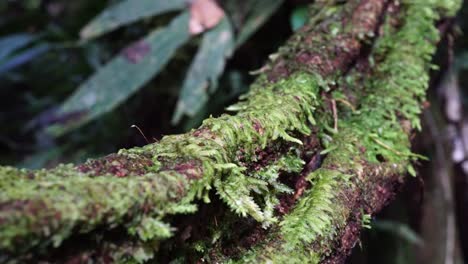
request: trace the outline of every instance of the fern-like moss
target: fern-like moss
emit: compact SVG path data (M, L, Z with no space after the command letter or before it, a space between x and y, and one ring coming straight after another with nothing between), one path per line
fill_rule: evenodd
M282 233L285 240L289 242L286 246L289 249L295 249L300 243L309 244L314 241L319 237L323 237L332 238L336 233L332 231L336 229L335 222L342 223L347 219L339 219L342 221L336 221L337 216L336 213L342 211L339 204L334 203L339 185L341 180L345 180L346 176L336 171L324 169L320 169L310 175L312 178L312 189L308 191L296 206L293 212L284 217L280 224Z
M443 0L419 1L403 1L403 24L397 31L389 25L384 27L386 31L378 40L371 56L377 59L376 65L364 86L354 90L360 98L358 108L348 107L348 113L341 115L339 121L339 132L322 125L322 138L327 149L321 153L327 155L320 169L312 173L309 177L313 187L296 206L293 211L279 223L280 229L271 233L267 241L254 248L236 262L241 263L257 262L268 263L277 263L288 255L288 263L316 263L323 259L329 251L326 241L334 240L339 230L343 228L352 211L357 208L346 208L346 198L340 198L340 190L350 189L360 193L361 183L364 187L366 182L377 176L383 178L405 173L410 168L410 161L421 157L410 152L409 132L403 123L408 122L412 128L420 129L419 116L429 80L430 61L435 51L439 33L434 25L441 15L453 15L460 6L460 1ZM307 255L314 256L309 259L303 259Z
M405 171L410 165L409 161L419 157L410 152L408 134L401 122L408 122L412 128L421 128L418 117L427 86L431 59L439 36L434 24L442 15L453 15L460 5L460 0L407 0L401 5L404 12L402 27L394 32L391 26L384 27L388 32L378 40L372 55L376 60L376 67L359 95L359 107L349 109L338 119L339 131L329 127L329 114L322 123L316 121L315 110L327 104L319 95L338 79L340 68L332 66L334 51L322 58L320 52L328 53L327 45L329 38L319 39L320 49L307 59L328 59L327 63L314 65L301 72L295 72L284 79L271 83L264 74L253 84L249 93L243 97L244 101L229 108L238 114L206 119L200 128L185 134L164 137L160 142L140 148L121 150L118 154L79 166L63 165L52 170L30 171L0 167L0 260L3 252L20 254L34 247L58 246L74 233L87 233L103 225L109 230L117 226L126 227L129 236L138 241L134 249L122 258L141 260L149 259L157 246L157 241L171 236L173 229L164 221L169 215L193 212L197 209L192 203L196 198L209 202L208 193L214 188L232 210L243 216L251 216L266 226L279 222L271 238L249 252L238 261L284 262L286 257L289 263L318 262L323 256L325 249L312 250L309 245L317 242L317 238L333 239L344 224L350 212L339 199L338 192L349 184L347 176L365 180L366 176L378 174L384 176ZM310 126L316 126L327 149L321 153L327 155L321 169L309 175L312 188L291 213L280 221L273 216L273 208L278 203L277 194L291 191L278 181L278 171L298 171L301 164L293 150L302 142L293 135L311 133ZM251 162L258 161L257 153L272 143L290 143L289 158L279 160L258 171L248 171L240 160ZM350 29L362 39L370 33L368 27L345 29L338 23L332 25L335 37ZM294 50L303 48L302 34L295 36ZM286 57L291 50L282 49L281 56ZM359 41L351 43L359 47ZM333 74L322 74L334 70ZM350 4L343 7L355 7Z

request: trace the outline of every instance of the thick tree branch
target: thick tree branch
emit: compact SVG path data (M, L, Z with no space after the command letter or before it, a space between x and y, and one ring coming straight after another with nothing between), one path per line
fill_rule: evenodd
M205 247L199 250L208 261L286 261L342 263L357 240L363 221L383 207L393 195L407 170L413 171L409 161L418 157L409 150L409 134L412 128L418 128L420 108L427 86L430 61L440 34L433 24L443 16L453 16L461 3L452 0L408 1L399 6L396 1L374 0L353 0L334 6L337 10L303 28L276 54L252 86L244 101L229 108L238 114L207 119L200 128L185 134L164 137L160 142L140 148L130 149L79 165L63 165L51 170L29 171L5 167L0 169L0 261L26 259L48 252L54 247L63 247L77 235L87 236L98 242L99 247L74 250L66 259L84 261L91 259L116 261L130 260L143 261L154 256L163 240L173 236L175 231L168 222L171 216L196 212L195 200L210 201L210 190L215 189L220 198L237 214L255 219L265 228L262 241L253 242L236 254L227 254L215 244L207 245L206 238L193 243L204 242ZM119 240L105 234L119 229ZM326 157L320 167L316 160L321 156Z

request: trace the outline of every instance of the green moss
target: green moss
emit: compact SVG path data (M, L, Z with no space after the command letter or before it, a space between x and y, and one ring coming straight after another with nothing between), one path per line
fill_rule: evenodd
M256 161L256 151L266 148L270 142L279 141L289 141L301 145L301 141L291 136L292 132L306 134L310 133L309 124L315 123L312 113L318 102L316 95L319 88L317 78L302 74L298 74L274 84L269 84L261 79L255 84L246 96L247 100L229 108L232 111L238 111L237 116L224 115L219 118L212 118L205 120L201 128L185 135L166 136L158 145L149 145L141 149L129 150L124 153L141 152L150 153L156 163L167 159L198 160L202 165L203 175L196 181L192 183L189 196L203 198L208 201L207 193L213 186L228 186L230 181L237 180L244 177L246 181L252 179L243 174L246 168L236 163L239 149L248 161ZM258 219L262 219L258 214L258 210L237 207L232 203L234 209L245 215L249 212ZM240 204L256 207L250 199ZM225 193L224 189L218 188L218 192ZM246 187L245 193L250 188Z
M286 78L271 84L263 74L244 97L244 101L229 108L238 114L206 119L199 129L180 135L167 136L157 143L140 148L119 151L118 155L87 163L84 168L71 165L62 165L53 170L29 171L0 167L0 250L20 254L34 247L58 246L73 233L88 233L100 226L111 229L119 225L127 228L130 237L138 242L130 257L141 261L151 257L158 241L172 235L173 228L163 221L170 215L193 212L197 208L190 203L195 199L209 200L208 192L214 188L232 210L243 216L250 216L264 223L265 227L279 221L273 215L273 208L278 203L277 194L292 191L278 182L279 171L298 171L302 165L294 148L303 143L293 135L312 133L310 126L317 126L326 150L321 153L327 156L321 168L309 176L312 186L290 215L281 220L272 235L277 237L253 249L238 261L284 262L286 255L289 263L318 262L323 256L325 249L314 250L308 247L320 238L324 241L333 239L344 224L350 212L339 198L337 191L349 187L348 175L359 179L374 174L389 175L409 169L409 161L419 157L410 151L407 129L401 123L408 121L411 127L420 128L419 117L427 86L430 63L439 34L433 24L443 15L453 15L460 5L458 0L403 1L404 25L395 33L391 27L383 27L390 31L377 41L373 54L377 65L363 89L354 89L359 99L356 109L348 108L340 112L338 132L331 128L332 116L329 112L317 122L316 109L325 109L326 103L318 95L336 81L341 74L338 66L327 78L319 76L325 71L310 64L311 68L304 69L302 65L290 66L294 73ZM287 59L302 48L324 56L319 58L332 61L333 55L324 45L328 36L319 37L311 45L299 34L290 47L279 52ZM257 171L248 170L242 162L255 163L259 151L273 144L281 144L290 142L287 154ZM343 34L369 35L367 27L363 32L340 31L339 24L329 24L334 37ZM343 99L344 94L336 93L332 98ZM355 6L359 1L353 1L343 9Z
M328 85L329 81L317 74L296 73L276 83L269 83L266 76L260 77L242 102L230 108L238 114L206 119L200 128L187 134L168 136L157 143L141 148L120 151L117 155L106 157L100 160L87 162L84 167L62 166L52 170L37 172L9 172L1 179L6 191L2 194L0 202L15 209L15 213L0 215L0 220L9 223L0 228L0 234L9 234L0 237L0 245L8 250L15 251L17 242L26 243L25 249L36 245L47 246L53 237L56 247L78 227L78 232L88 232L100 225L113 226L126 225L131 233L137 235L143 240L153 237L167 237L167 229L159 229L160 234L150 234L165 216L180 212L174 208L178 205L186 211L194 211L189 202L199 198L209 203L208 192L214 187L233 210L244 216L249 215L266 224L275 221L271 214L277 201L276 194L288 189L279 184L272 171L249 176L238 157L239 150L243 153L245 162L254 162L258 151L273 143L289 142L291 146L300 145L301 141L292 135L311 133L310 126L316 124L312 112L320 103L317 96L321 87ZM46 215L36 215L28 209L29 203L40 204ZM99 208L98 213L89 213L94 208ZM165 184L167 188L160 191L160 184ZM11 206L19 201L25 202L17 206ZM282 164L292 168L295 164ZM17 224L16 219L26 219ZM140 210L148 207L152 210Z
M347 208L346 199L340 199L340 190L350 189L357 191L366 187L366 182L373 177L388 177L405 172L409 167L410 161L420 157L410 152L409 129L403 124L408 121L412 128L420 129L419 116L429 80L430 60L435 51L435 45L439 38L439 33L434 25L441 15L453 14L459 7L460 1L405 1L403 5L404 13L404 24L396 33L391 27L384 27L387 32L377 42L372 55L375 58L380 58L365 84L364 89L353 89L360 98L357 110L350 108L345 115L340 115L338 132L321 125L322 140L327 149L321 153L327 155L320 169L312 173L309 177L313 187L296 206L292 212L279 223L280 228L279 232L271 232L270 241L257 246L238 261L244 263L257 261L271 263L288 255L288 263L314 263L324 258L327 251L327 242L335 238L338 231L344 227L353 208ZM304 260L303 255L315 255L314 260ZM330 117L324 117L325 123L329 123Z
M243 216L251 215L258 221L263 223L263 226L266 227L278 220L274 216L274 208L279 204L278 195L286 193L293 194L293 190L278 181L279 174L282 172L292 172L299 173L302 169L304 162L299 158L290 154L274 161L260 170L252 172L246 176L242 171L230 171L230 175L224 180L215 180L214 184L220 197L232 208L239 214ZM255 198L260 199L260 203L255 201Z
M360 108L349 118L340 121L340 133L330 136L334 138L327 148L332 149L324 161L323 168L335 168L335 172L364 177L372 173L363 171L366 167L366 163L382 164L387 163L393 165L393 170L395 174L407 167L409 161L418 157L410 152L410 145L407 132L402 127L401 120L409 120L414 128L420 128L419 116L429 80L430 60L435 50L439 34L433 23L440 17L436 12L437 6L430 6L427 2L421 3L411 2L406 5L406 16L404 26L395 34L386 34L378 40L374 53L376 57L385 54L385 59L377 66L367 84L369 89L364 89L366 93L360 104ZM337 212L344 211L333 206L331 201L338 195L332 186L341 185L346 181L341 178L333 178L328 175L325 182L328 190L319 191L320 196L313 190L324 185L313 186L310 196L302 200L291 215L287 216L281 223L283 235L288 244L295 245L300 242L309 244L319 236L335 234L335 228L344 225L345 219L338 220ZM312 178L324 178L320 169L311 175ZM309 214L310 210L314 210L314 214Z
M196 198L203 198L208 202L208 191L215 187L222 195L233 209L242 215L250 215L260 221L273 221L272 213L275 202L269 190L278 190L282 187L268 172L260 173L257 179L244 174L245 168L238 163L237 155L240 147L245 153L247 161L255 160L256 151L275 141L288 141L301 145L299 140L290 135L294 133L310 134L309 123L314 122L312 111L318 103L315 96L319 88L317 79L308 75L298 74L286 80L265 86L262 80L252 88L247 100L235 106L239 113L234 116L225 115L219 118L206 120L200 129L184 135L167 136L158 143L141 148L120 151L117 157L112 156L101 162L89 162L85 170L68 165L62 165L53 170L44 170L33 172L15 170L11 168L2 168L0 201L4 208L0 213L0 220L3 224L0 228L0 244L3 249L18 250L18 243L23 244L22 251L37 245L44 247L50 244L57 246L74 232L86 233L99 226L112 227L125 224L133 234L144 240L168 237L170 228L161 222L166 215L195 211L190 202ZM128 170L125 157L133 161L146 160L151 157L151 166L142 167L144 171ZM263 187L263 209L254 201L250 192ZM297 164L285 162L277 167L287 166L297 169ZM124 168L126 177L117 178ZM229 186L237 191L229 193Z
M346 181L347 176L343 175L339 172L326 169L319 169L310 175L312 185L312 189L305 194L303 199L301 199L292 212L284 217L280 224L281 228L281 233L287 244L285 244L286 250L290 250L295 248L301 244L310 244L318 238L332 238L336 233L332 231L343 226L336 226L337 223L344 223L346 219L344 214L341 220L337 222L337 213L342 211L341 205L334 203L335 197L339 194L336 190L341 186L340 181Z
M274 263L282 263L301 264L303 263L316 264L320 263L320 255L312 251L308 251L303 249L304 248L300 246L296 248L291 248L287 251L283 250L279 252L276 247L270 247L258 249L258 253L256 250L251 251L240 260L229 260L225 262L230 264L239 263L263 263L267 264Z
M119 178L107 176L92 179L88 177L72 177L66 180L59 176L52 178L50 174L46 181L33 180L25 184L16 184L11 188L4 188L1 193L3 207L0 213L3 228L0 228L0 246L5 249L17 249L18 242L23 244L22 250L26 250L30 247L40 243L45 246L51 243L56 247L73 232L85 233L100 225L106 225L110 228L122 223L130 215L139 214L147 205L151 205L145 214L157 218L163 217L167 213L173 211L177 204L170 201L172 197L170 191L178 188L180 182L186 181L180 176L166 173L155 176L150 174L136 178ZM138 220L128 226L140 226ZM140 223L144 225L144 220Z

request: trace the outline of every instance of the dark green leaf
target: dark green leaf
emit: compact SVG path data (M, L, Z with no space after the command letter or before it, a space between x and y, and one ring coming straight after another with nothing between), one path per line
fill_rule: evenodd
M270 16L277 10L284 1L285 0L258 0L253 4L255 4L250 13L245 23L242 27L237 37L236 46L240 46L267 21Z
M85 39L93 38L109 32L121 26L126 25L144 18L150 17L172 11L183 9L187 4L189 0L141 0L137 1L133 0L125 0L105 10L81 30L81 37Z
M196 56L191 65L183 85L172 123L178 123L183 115L186 114L193 116L201 109L208 99L208 92L213 93L217 87L217 82L224 69L226 58L231 56L234 48L233 29L228 19L224 18L214 29L204 34L201 46Z
M419 234L412 230L410 227L403 223L393 221L383 220L377 220L371 225L376 228L375 229L391 233L412 244L417 245L421 245L424 243L422 239L419 235Z
M6 58L4 62L0 62L0 76L6 72L7 72L32 60L33 59L38 56L49 50L50 46L47 44L40 44L23 51L16 54L10 57Z
M292 14L290 18L290 22L292 30L295 31L300 28L306 23L309 16L308 8L306 6L302 6L294 9Z
M18 164L16 166L20 168L33 169L37 169L44 168L48 162L52 160L60 157L63 153L64 149L60 147L53 147L38 152L33 154L34 155L29 156L24 160Z
M58 116L61 124L57 124L48 129L56 135L60 135L74 127L81 125L96 118L104 113L112 110L134 93L146 83L165 66L178 48L189 40L190 36L188 30L189 12L184 12L172 21L169 26L163 29L152 32L145 38L128 47L120 54L113 59L78 88L73 95L68 98L61 107Z
M23 34L15 34L0 38L0 61L1 61L12 54L15 51L24 47L29 44L35 40L36 40L36 36L29 34L25 33Z

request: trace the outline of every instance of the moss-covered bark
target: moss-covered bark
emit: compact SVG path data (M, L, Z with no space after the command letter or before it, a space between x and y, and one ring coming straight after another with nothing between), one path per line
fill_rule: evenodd
M168 221L175 215L197 212L196 200L210 201L210 190L214 189L221 200L240 216L254 218L265 230L261 243L254 242L235 255L227 255L214 244L197 249L206 260L217 261L332 262L342 262L355 243L363 220L386 204L407 171L413 172L410 162L418 156L410 152L409 134L412 128L419 128L418 116L427 85L431 59L439 34L434 25L442 16L453 16L460 4L457 0L421 0L417 1L353 0L345 3L315 5L335 12L322 12L300 31L275 55L240 103L228 108L238 114L207 119L200 128L185 134L164 137L160 142L140 148L131 149L80 165L63 165L51 170L29 171L5 167L0 169L0 261L19 261L38 256L54 261L53 248L70 247L67 243L79 236L91 237L97 247L72 250L69 256L60 256L62 260L99 261L142 261L152 258L164 239L181 234ZM320 167L311 161L318 156L326 157ZM107 233L119 230L118 239ZM282 173L293 179L283 180Z
M341 263L357 241L359 233L355 229L359 229L369 217L383 206L393 194L393 186L399 184L408 170L413 171L410 161L418 157L410 152L409 132L411 127L419 127L419 116L429 78L430 61L435 49L439 34L434 24L440 17L437 12L440 3L429 3L425 1L412 1L401 6L401 17L398 25L392 25L390 16L383 27L383 36L378 38L371 54L375 64L364 79L364 83L353 83L348 85L362 85L352 97L360 97L353 113L338 120L339 130L329 135L331 139L326 151L330 150L320 169L308 175L312 187L299 202L291 213L285 216L279 224L276 232L270 232L266 243L260 244L240 258L237 262L286 262L291 263L316 262Z

